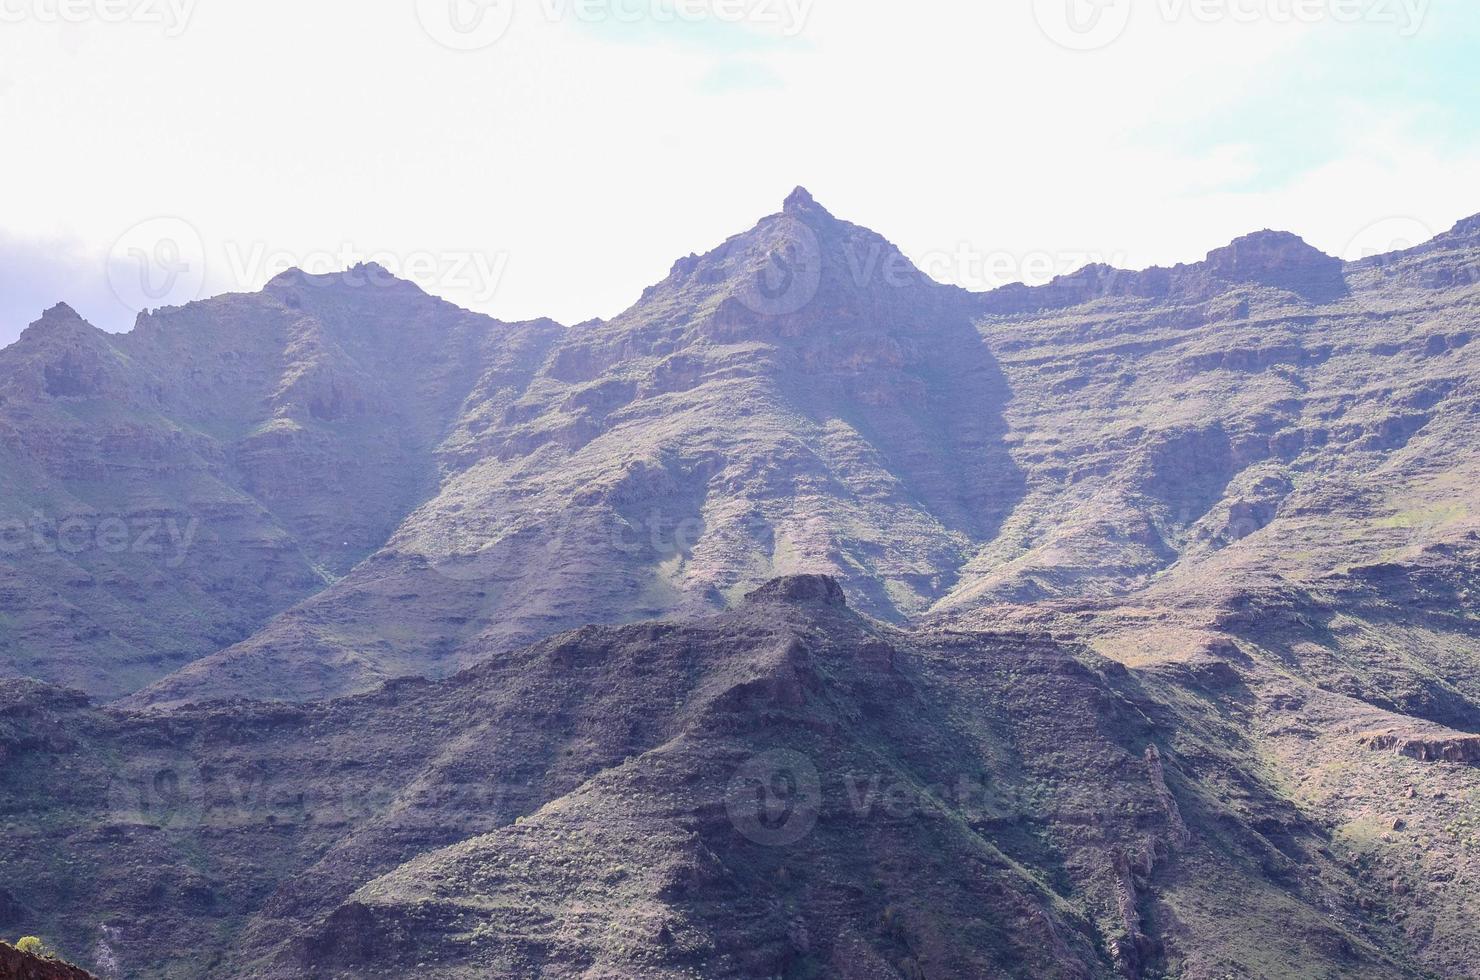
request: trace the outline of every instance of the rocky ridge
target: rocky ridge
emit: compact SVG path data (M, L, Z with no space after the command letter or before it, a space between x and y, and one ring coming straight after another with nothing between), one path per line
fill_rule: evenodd
M15 519L61 514L84 547L9 546L0 556L0 641L10 672L85 686L113 704L27 681L5 683L0 718L8 839L0 921L68 940L67 953L108 948L140 975L372 975L387 963L436 975L843 975L1465 976L1475 962L1480 654L1475 333L1480 302L1480 220L1401 253L1342 264L1284 233L1259 232L1186 266L1131 272L1092 267L1049 284L976 295L931 283L882 237L839 219L801 190L746 234L684 260L619 318L576 326L495 324L384 278L282 276L261 293L154 313L124 338L99 334L60 307L0 357L0 481ZM759 841L809 800L797 756L817 770L815 820L798 841ZM114 545L118 528L179 542L200 518L185 557ZM870 795L888 788L910 803L896 819ZM730 813L735 780L763 808ZM962 775L989 789L966 800L947 790ZM668 625L584 627L666 617Z
M577 630L437 682L396 681L368 695L303 705L216 703L161 716L99 709L78 695L14 682L0 691L7 834L0 856L22 898L22 921L85 951L103 940L127 976L381 976L389 969L429 976L576 976L938 975L1203 976L1322 968L1349 976L1413 976L1423 950L1368 904L1365 871L1336 853L1329 827L1292 804L1245 753L1251 699L1341 701L1251 664L1224 658L1225 671L1133 670L1043 632L902 632L849 610L837 581L813 576L774 581L718 618ZM1402 760L1409 784L1438 792L1422 763ZM1224 899L1242 894L1236 921Z

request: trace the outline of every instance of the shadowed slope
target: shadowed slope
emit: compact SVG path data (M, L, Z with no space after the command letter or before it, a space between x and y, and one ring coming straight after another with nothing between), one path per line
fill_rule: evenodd
M406 673L439 674L575 624L722 608L773 574L808 571L837 575L862 610L893 621L921 613L952 587L955 569L988 539L1023 489L1007 451L1000 414L1009 392L969 317L965 293L930 282L883 238L834 217L799 190L782 211L705 255L682 260L630 310L610 322L581 325L560 341L520 395L500 405L472 405L444 455L455 462L438 494L410 515L386 547L347 577L245 642L169 677L130 702L163 706L228 692L283 698L333 696Z
M381 976L389 969L439 976L758 976L790 971L870 975L1149 976L1164 968L1195 977L1318 969L1350 976L1401 977L1409 950L1381 919L1361 911L1357 876L1324 849L1322 831L1282 798L1227 729L1244 698L1205 704L1206 674L1137 673L1039 634L902 633L853 614L836 580L805 576L769 584L732 612L697 622L581 629L436 683L400 682L363 697L305 705L216 704L156 717L97 710L55 689L10 686L0 704L0 745L10 826L2 855L24 924L85 950L102 941L134 977L207 961L208 976ZM1216 682L1236 693L1245 675L1237 668Z

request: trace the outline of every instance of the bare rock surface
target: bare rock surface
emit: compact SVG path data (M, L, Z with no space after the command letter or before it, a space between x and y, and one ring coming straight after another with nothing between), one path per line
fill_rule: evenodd
M749 231L686 259L610 322L503 324L456 309L368 266L321 278L288 272L260 291L146 314L129 335L103 335L58 305L0 355L0 675L0 927L53 937L72 960L129 976L1126 976L1470 976L1480 957L1473 912L1480 899L1480 613L1480 218L1407 251L1343 264L1285 232L1256 232L1189 264L1134 272L1093 265L1046 285L972 294L929 281L883 237L836 217L802 189Z
M91 974L63 962L23 952L0 941L0 980L95 980Z
M102 941L127 976L620 976L919 975L1106 976L1291 974L1315 964L1347 976L1406 977L1415 952L1391 925L1364 912L1359 875L1329 851L1325 827L1295 808L1223 732L1239 707L1203 707L1180 678L1127 667L1042 632L902 631L849 610L836 579L803 575L766 584L730 612L693 621L581 628L435 682L396 681L366 695L301 705L217 701L164 715L99 708L77 694L17 681L0 687L0 738L11 757L0 778L9 826L0 859L27 899L26 923L86 952ZM1253 941L1254 929L1279 921L1278 939Z

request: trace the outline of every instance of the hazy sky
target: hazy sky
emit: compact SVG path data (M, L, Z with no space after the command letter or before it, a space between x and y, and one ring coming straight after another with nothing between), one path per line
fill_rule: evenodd
M1235 236L1265 226L1288 228L1333 254L1360 255L1440 231L1480 208L1480 3L1458 0L593 0L0 0L0 344L62 298L102 328L127 329L137 309L260 284L289 264L321 271L370 257L456 302L508 319L547 315L568 323L619 312L681 255L708 248L774 210L794 184L805 184L834 212L885 233L938 278L975 288L1021 278L1035 282L1093 260L1131 267L1196 259Z

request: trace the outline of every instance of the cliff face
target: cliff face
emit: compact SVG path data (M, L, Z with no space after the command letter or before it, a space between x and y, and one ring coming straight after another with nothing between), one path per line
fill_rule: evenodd
M18 950L0 941L0 980L96 980L93 975L81 969L56 960L41 958Z
M114 337L90 327L64 306L51 310L0 356L0 618L4 671L72 684L115 697L257 631L272 615L321 590L382 544L410 509L438 485L436 450L450 416L482 384L493 393L529 374L557 329L553 324L505 325L455 309L407 285L353 270L341 276L284 275L256 295L223 297L142 317L132 333Z
M536 373L501 403L474 405L443 442L444 479L436 493L412 512L373 558L251 639L164 681L135 702L165 704L221 691L221 676L255 677L253 692L280 698L350 692L408 669L444 671L576 624L722 609L774 574L817 572L838 576L860 609L894 622L922 613L949 590L957 567L994 533L1023 487L1006 445L1000 413L1008 389L973 325L964 294L927 281L887 240L836 218L800 193L784 209L706 255L689 257L618 319L571 329L554 344ZM398 629L384 629L393 602Z
M718 617L570 632L439 682L396 682L366 696L302 705L223 703L156 716L99 709L68 693L24 683L0 687L9 764L0 775L12 822L0 850L25 925L105 952L120 977L200 972L222 977L608 975L750 977L782 974L1126 977L1324 970L1365 977L1405 977L1416 949L1366 899L1362 873L1333 848L1329 828L1266 780L1237 720L1248 701L1281 699L1312 719L1340 700L1248 663L1135 671L1044 632L900 631L857 615L834 579L809 575L769 583ZM1376 759L1353 735L1338 755ZM1213 688L1229 692L1218 707L1202 700ZM1276 917L1278 934L1254 939ZM1473 935L1453 952L1472 955Z
M1123 600L1147 590L1147 602L1217 604L1217 590L1261 587L1271 574L1308 585L1380 557L1453 564L1431 546L1473 555L1473 350L1475 281L1453 274L1480 255L1462 228L1386 266L1342 265L1287 234L1262 231L1211 253L1203 263L1135 273L1087 269L1073 282L973 296L928 282L882 237L837 219L802 192L780 212L707 254L688 257L621 317L572 329L553 339L535 370L494 404L473 400L440 445L441 483L368 561L248 639L157 684L134 703L172 704L226 690L283 698L335 695L405 673L443 673L564 627L723 608L770 575L813 571L837 576L858 608L890 621L952 620L1023 603Z
M1471 913L1480 891L1472 809L1480 789L1480 619L1480 400L1480 224L1474 219L1408 252L1341 265L1285 233L1259 232L1189 265L1135 272L1093 267L1045 286L973 295L928 282L886 241L797 193L748 232L689 258L611 322L505 325L461 312L383 276L281 277L263 291L156 313L122 338L100 334L58 307L0 357L0 544L0 643L7 671L77 685L99 697L13 680L0 697L0 778L6 810L0 926L58 937L136 975L375 976L388 968L450 976L597 975L1464 975L1480 958Z
M567 627L723 609L770 576L808 571L836 575L858 609L892 622L971 616L1009 604L1120 599L1208 603L1219 586L1253 588L1271 574L1309 586L1380 558L1429 565L1474 554L1474 303L1480 249L1469 222L1412 251L1345 266L1284 232L1250 234L1192 264L1132 273L1094 266L1042 288L1015 287L977 296L930 282L881 236L837 218L800 189L774 214L710 252L682 259L628 311L607 323L504 325L454 309L370 267L319 278L288 272L255 296L228 296L145 317L130 335L105 336L58 307L0 356L0 452L6 453L7 509L0 581L8 669L117 696L158 680L132 703L165 705L227 693L293 699L361 691L391 676L445 673Z

